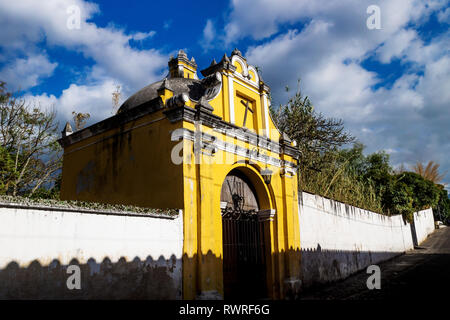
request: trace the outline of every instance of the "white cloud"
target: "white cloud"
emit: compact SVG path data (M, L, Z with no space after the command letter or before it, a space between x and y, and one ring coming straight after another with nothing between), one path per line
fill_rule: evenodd
M200 44L205 51L207 51L213 47L213 41L215 40L216 36L216 30L213 21L210 19L208 19L203 30L203 35Z
M131 38L136 41L141 41L146 39L149 38L153 37L156 33L156 31L151 31L147 32L137 32L133 34L132 34Z
M250 63L261 66L263 76L271 87L275 104L286 101L289 93L284 92L285 85L295 89L298 77L302 79L302 89L312 100L317 110L329 116L342 118L347 128L368 147L368 151L389 150L393 164L423 162L434 160L441 164L443 171L450 170L450 131L448 127L450 112L448 105L450 98L450 66L448 32L424 44L414 27L425 22L432 12L444 6L446 2L424 1L380 1L382 30L367 30L365 23L367 6L372 1L315 1L306 6L304 1L282 1L274 3L262 1L253 4L252 19L236 19L244 16L245 1L235 1L226 30L227 41L231 41L248 36L257 39L272 37L248 49L246 55ZM393 58L400 59L401 63L412 62L411 66L389 87L373 88L383 80L378 74L365 69L359 63L370 56L382 63L389 63ZM281 24L287 26L296 19L306 22L302 30L292 29L277 35ZM290 4L291 12L284 14L282 8ZM233 34L233 28L239 31ZM446 182L450 181L448 174Z
M71 118L72 110L91 113L91 121L95 119L99 120L111 115L111 94L115 88L113 84L120 84L125 97L148 84L158 80L162 77L167 66L168 56L156 49L136 49L129 44L133 41L141 41L154 36L155 31L128 33L110 24L106 27L100 27L89 20L100 11L96 4L81 0L49 0L45 1L23 0L10 1L0 0L0 44L2 51L0 59L6 65L0 72L1 77L10 84L20 85L23 90L37 85L46 77L50 77L56 66L57 62L49 62L41 47L56 47L80 53L86 58L95 62L82 77L83 85L78 84L80 79L74 79L72 84L59 95L44 94L34 97L41 99L43 105L53 103L61 118L66 120ZM67 27L67 21L73 13L66 10L73 5L80 9L80 28L71 29ZM17 56L27 55L29 51L37 53L25 59L16 59Z
M38 51L38 43L44 40L47 46L57 46L82 53L87 58L95 60L95 65L90 76L94 80L102 79L106 76L116 79L124 84L127 90L136 90L158 79L162 74L162 70L166 65L168 56L155 49L139 50L130 46L129 40L140 40L152 36L154 32L127 34L122 30L110 26L105 28L100 27L89 21L99 10L96 5L82 0L56 0L46 1L19 0L15 1L0 1L0 43L8 44L6 50L16 55L18 50L27 51L30 47ZM70 17L66 9L73 5L79 7L81 12L80 29L71 29L67 28L67 21Z
M366 20L368 16L366 10L369 5L377 4L381 9L381 21L383 32L373 32L369 38L386 38L407 23L412 22L417 22L432 11L445 5L445 1L433 0L387 0L374 2L370 0L280 0L276 1L266 0L233 0L231 12L225 28L225 38L227 43L231 43L247 36L257 39L263 39L278 33L281 24L290 24L300 22L308 22L311 18L335 21L339 30L335 34L344 33L348 36L354 34L360 33L366 29Z
M51 76L57 65L57 63L50 62L46 56L41 54L36 55L32 55L25 58L17 58L13 61L5 65L0 71L0 79L7 82L8 89L13 91L20 90L25 90L39 84L41 79Z
M450 24L450 7L449 7L444 10L438 13L438 18L439 22L444 23Z
M319 6L324 5L330 8L334 7L336 1L327 1L327 3L318 3L322 1L288 0L271 1L267 0L252 1L242 0L232 0L232 11L229 18L229 22L225 25L226 38L226 42L229 43L249 35L256 39L262 39L270 36L278 31L279 23L294 22L312 15L317 11Z
M410 30L401 29L397 33L393 35L384 42L381 47L377 49L377 53L380 61L383 63L390 63L393 58L401 58L405 51L411 44L413 40L417 40L417 34L415 30Z
M59 96L45 94L32 96L31 94L24 97L28 102L35 104L40 104L44 109L53 105L57 113L57 117L60 121L60 125L62 125L67 121L71 121L73 111L85 113L89 113L91 117L88 123L95 123L111 116L112 116L112 93L115 89L117 83L110 79L103 82L87 85L83 85L71 84L68 89L63 90L61 95Z

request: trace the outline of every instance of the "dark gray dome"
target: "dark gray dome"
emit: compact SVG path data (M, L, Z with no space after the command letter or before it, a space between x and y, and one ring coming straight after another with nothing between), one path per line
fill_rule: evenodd
M153 99L158 97L158 90L161 89L166 88L173 91L174 95L184 93L188 94L191 100L198 101L204 93L205 89L201 81L197 79L179 78L165 78L165 79L154 83L147 86L138 91L127 99L121 106L118 111L118 113L121 112L126 111L141 105Z

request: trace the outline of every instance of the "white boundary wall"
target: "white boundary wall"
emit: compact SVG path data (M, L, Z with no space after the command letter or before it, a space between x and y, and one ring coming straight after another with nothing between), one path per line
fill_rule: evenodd
M172 282L166 284L173 292L166 293L160 298L181 298L182 282L182 265L183 233L182 216L181 212L176 218L163 217L140 214L106 213L53 209L47 210L35 207L24 208L19 206L5 207L0 204L0 273L11 266L19 270L30 271L30 265L33 261L43 268L54 265L68 266L74 258L81 265L88 265L89 276L105 276L111 285L111 275L103 272L102 263L107 262L113 267L119 262L126 266L122 271L133 269L141 278L146 276L153 277L148 270L157 270L161 281ZM141 293L142 297L160 297L158 292ZM0 296L9 294L0 286ZM92 293L86 293L86 297L92 297Z
M434 222L434 218L431 209L426 209L428 210L423 210L418 212L414 214L414 222L417 238L419 244L425 240L428 236L428 235L434 231L435 227Z
M299 209L300 239L302 251L302 280L305 287L320 283L342 279L357 271L361 270L369 265L386 260L414 248L410 224L404 222L401 216L386 216L362 209L315 195L303 192L299 194ZM432 210L428 209L414 214L416 230L419 243L423 241L434 229L434 222Z

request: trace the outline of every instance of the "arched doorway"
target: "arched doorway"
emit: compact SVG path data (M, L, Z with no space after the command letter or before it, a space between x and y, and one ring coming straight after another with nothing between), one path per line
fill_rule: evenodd
M248 177L238 169L233 169L226 177L223 183L221 190L222 230L223 238L223 260L224 294L224 299L255 298L265 298L267 295L266 280L266 272L264 228L263 222L258 219L258 213L261 209L256 190Z

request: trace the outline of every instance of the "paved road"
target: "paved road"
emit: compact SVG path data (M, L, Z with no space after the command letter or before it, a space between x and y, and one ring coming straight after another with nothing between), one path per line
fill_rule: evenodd
M450 227L434 231L418 248L386 262L379 264L381 271L381 290L369 290L366 285L366 280L370 275L363 271L342 281L317 291L303 294L301 300L387 300L406 299L413 301L419 299L424 299L444 302L448 301L450 284Z

